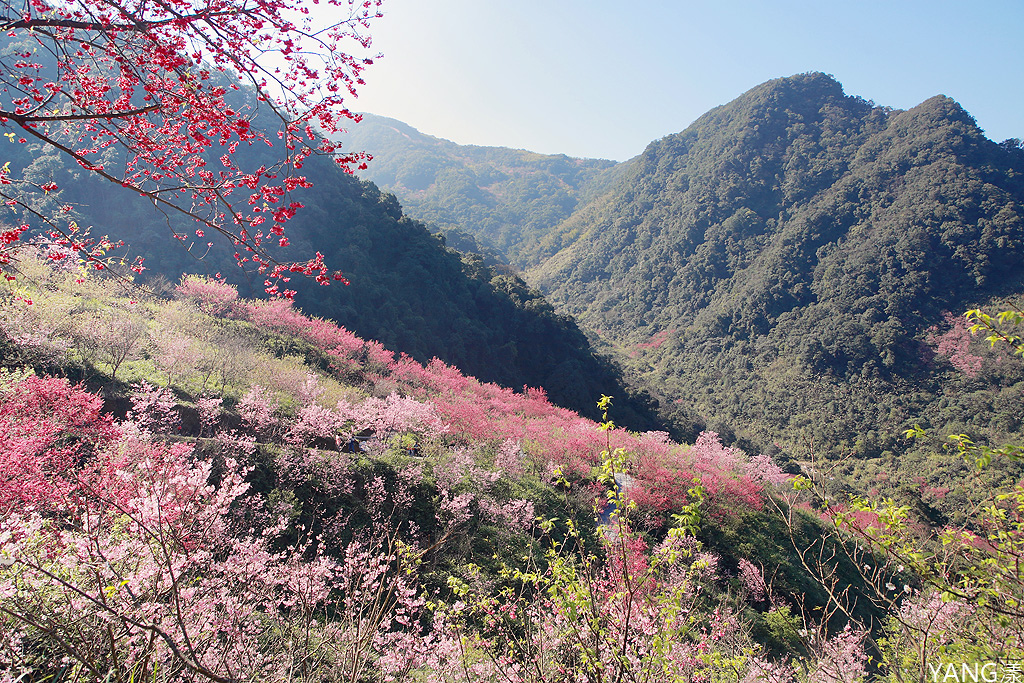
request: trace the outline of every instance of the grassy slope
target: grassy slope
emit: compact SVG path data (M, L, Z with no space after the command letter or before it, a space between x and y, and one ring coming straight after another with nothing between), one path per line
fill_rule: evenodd
M531 538L484 513L485 506L527 499L539 516L578 520L584 529L591 529L595 468L607 443L627 450L635 480L633 489L651 543L663 538L665 521L684 504L695 472L703 479L710 495L699 535L722 569L707 587L715 594L738 586L735 570L740 557L772 570L776 592L795 608L823 604L824 596L796 560L785 526L763 499L771 490L750 475L745 455L714 445L705 451L675 444L658 435L598 431L597 424L550 404L539 392L526 396L480 382L436 361L426 368L324 321L311 320L286 304L237 300L231 287L191 279L189 293L159 300L129 285L63 271L24 258L18 280L6 291L0 306L4 366L10 370L26 366L83 380L105 397L107 409L124 418L134 386L143 381L172 388L181 428L165 438L193 443L199 452L215 458L228 444L253 439L247 459L254 491L289 508L294 522L316 531L320 516L342 512L359 515L366 500L358 490L377 475L392 479L411 466L422 473L415 502L404 514L428 536L439 533L437 473L453 466L468 471L496 472L492 486L464 479L459 490L474 495L481 506L435 558L427 583L437 589L471 562L495 573L503 562L515 565ZM326 412L379 400L394 392L434 408L443 419L447 429L416 427L389 434L358 458L337 451L333 434L344 434L348 421L306 436L302 448L288 438L311 404ZM278 407L272 428L261 430L244 421L244 400L253 385L264 386ZM357 482L355 493L338 494L323 474L288 475L300 452L314 472L345 471ZM799 543L811 543L822 534L814 516L797 516ZM213 425L201 423L198 406L203 397L223 399L222 410ZM571 492L560 492L550 481L556 465L573 481ZM735 603L757 625L770 605ZM754 628L772 649L787 646L763 624ZM121 349L125 357L114 378L112 360ZM413 458L406 451L414 441L419 449Z

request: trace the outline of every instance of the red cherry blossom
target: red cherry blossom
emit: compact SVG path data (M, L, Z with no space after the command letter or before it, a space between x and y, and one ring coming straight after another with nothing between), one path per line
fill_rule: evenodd
M290 268L269 254L263 241L267 230L281 238L284 225L301 205L286 198L289 191L311 184L295 172L311 154L332 154L345 170L363 162L365 154L337 155L337 145L325 137L356 116L345 107L344 96L354 95L370 59L368 26L379 14L380 1L327 0L329 8L313 15L301 0L127 0L119 3L106 0L31 0L22 4L4 3L0 18L13 50L0 59L0 126L11 140L43 142L61 151L89 172L145 196L164 212L186 214L198 222L197 237L212 229L239 245L239 260L274 280ZM37 195L59 190L53 181L38 186L16 177L6 165L0 173L0 198L43 223L57 242L75 248L88 263L111 265L110 242L84 237L76 226L48 212ZM242 171L234 155L239 145L281 145L277 164ZM331 279L321 256L300 264L300 272L325 284ZM0 242L0 263L7 261L21 232L7 231ZM109 161L111 148L122 151L123 166ZM251 123L260 111L260 129Z

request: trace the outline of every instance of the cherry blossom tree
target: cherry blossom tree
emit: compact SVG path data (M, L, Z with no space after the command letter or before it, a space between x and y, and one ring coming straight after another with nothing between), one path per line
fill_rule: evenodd
M926 343L933 348L937 355L947 358L952 366L969 378L974 378L982 368L983 357L971 353L970 346L972 339L972 333L969 322L964 316L958 316L945 312L943 318L942 332L938 325L929 329L925 338Z
M0 392L0 513L0 518L5 518L17 509L28 508L46 512L72 488L71 469L77 462L91 458L96 450L114 441L119 436L110 416L101 415L102 401L98 396L88 394L62 379L29 377Z
M56 149L87 172L142 195L167 215L183 214L195 220L194 236L175 230L177 239L205 242L206 232L219 233L236 244L237 260L267 276L267 292L280 294L275 280L295 271L326 283L332 278L319 254L306 263L276 262L267 246L287 246L284 225L302 205L288 197L293 190L311 185L299 170L312 154L330 154L347 170L363 161L364 154L337 155L337 145L326 138L354 115L345 107L344 98L355 93L367 65L372 63L368 25L379 15L380 0L326 0L318 13L299 0L63 0L4 0L0 5L0 21L6 38L6 49L0 52L0 127L12 142L39 142ZM0 229L0 264L9 263L31 222L45 226L52 241L70 248L101 271L111 263L111 242L86 236L70 218L71 207L53 201L59 188L54 181L34 182L10 170L9 164L0 169L0 196L25 222ZM240 146L267 144L279 149L276 163L241 169L236 153ZM56 250L55 259L69 252Z
M130 396L133 408L130 415L141 427L156 433L172 433L180 426L180 420L175 410L176 401L169 387L157 387L142 381L138 386L134 388Z

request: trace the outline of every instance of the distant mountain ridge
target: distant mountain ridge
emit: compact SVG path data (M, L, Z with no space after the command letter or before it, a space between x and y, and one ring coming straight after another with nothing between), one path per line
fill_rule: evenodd
M546 155L508 148L462 145L424 134L396 119L362 113L362 121L351 125L348 133L337 137L348 148L368 151L374 156L361 176L398 195L409 212L442 232L455 228L467 228L482 246L497 249L511 262L524 267L538 262L544 256L538 252L540 239L555 225L570 215L580 203L604 191L624 172L628 165L606 160L570 158L564 155Z
M1010 166L1016 157L986 139L967 113L954 102L940 95L907 112L892 112L844 95L837 82L819 73L770 82L701 117L685 131L653 143L638 160L630 176L609 197L615 218L589 222L567 249L530 275L581 314L602 315L601 325L623 324L627 311L603 297L602 283L642 260L641 268L625 277L641 283L669 275L667 293L680 286L703 294L714 290L713 284L764 260L765 255L794 264L819 258L809 247L848 241L851 230L873 240L881 239L876 220L883 210L890 219L940 242L934 252L961 286L1013 262L1019 227L1015 221L994 211L991 226L978 225L983 216L952 216L942 212L952 198L974 190L990 195L990 203L1016 202L1022 185ZM809 281L802 280L770 295L764 306L778 310L813 299ZM936 232L932 223L967 218L973 223L981 253L971 254L960 245L962 235L949 230ZM806 244L803 254L781 253L770 245L786 232ZM914 213L892 215L918 190L929 209L917 204ZM665 319L667 299L647 308L646 325ZM942 193L937 188L961 180L973 180L978 187ZM704 296L682 304L684 313L695 314L707 306ZM577 302L587 298L566 293L577 284L596 296L584 307ZM997 255L998 237L1015 242ZM564 231L582 218L575 216L558 229ZM956 178L955 170L971 177Z

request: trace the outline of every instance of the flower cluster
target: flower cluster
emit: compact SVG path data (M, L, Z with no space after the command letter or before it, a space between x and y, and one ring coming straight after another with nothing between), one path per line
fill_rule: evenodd
M5 4L4 28L12 48L0 58L0 122L13 142L40 142L56 149L90 173L142 195L168 213L184 214L197 222L193 237L179 230L173 236L182 241L206 240L205 231L219 232L236 246L237 260L266 275L268 292L291 296L275 283L296 272L325 283L342 276L330 274L321 255L302 263L278 263L266 247L287 244L283 226L302 205L288 198L294 189L311 186L299 170L311 154L335 154L338 145L321 136L338 131L343 122L356 117L344 106L344 97L354 94L372 57L349 54L344 45L366 54L370 43L366 28L379 15L380 0L325 0L330 10L313 14L297 0L220 1L174 0L157 3L135 0L111 4L101 0L31 1L18 6ZM0 176L0 195L7 205L41 221L54 242L76 253L99 270L111 264L109 240L85 236L69 217L69 209L59 204L60 188L52 179L33 183L5 166ZM240 146L281 144L276 164L240 169L235 154ZM25 227L0 234L0 261L7 262ZM363 162L365 154L337 155L344 169ZM276 129L258 129L252 122L261 107L263 125L276 124Z

